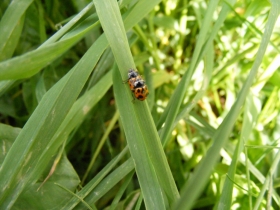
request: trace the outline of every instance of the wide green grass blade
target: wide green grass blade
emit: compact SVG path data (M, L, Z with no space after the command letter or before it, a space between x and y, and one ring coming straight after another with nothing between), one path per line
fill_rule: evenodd
M21 56L5 61L0 63L0 76L1 80L13 80L31 77L39 71L39 70L47 65L59 56L70 48L78 39L70 40L61 41L60 43L51 44L47 46L25 54Z
M10 208L13 204L25 186L27 184L32 173L29 169L34 167L38 162L38 158L44 150L66 116L69 110L78 96L93 68L107 46L105 38L104 36L97 40L73 69L58 83L49 90L44 96L36 109L26 124L17 138L10 151L7 155L0 170L0 183L1 189L0 198L1 208Z
M34 0L14 0L16 1L12 1L2 18L0 24L0 61L4 60L11 57L14 52L16 46L20 37L24 21L24 15L27 9L33 1Z
M139 120L137 117L133 107L130 105L132 104L130 91L128 90L123 91L124 86L121 82L119 86L118 83L123 79L117 74L120 72L114 71L117 72L113 74L114 89L118 107L120 111L120 117L122 121L126 122L134 122L132 123L124 123L124 130L127 138L127 142L129 147L132 158L134 162L135 168L145 203L147 209L165 209L163 194L162 190L153 165L152 164L150 155L149 155L146 147L143 133L145 130L140 129ZM140 107L142 104L136 102L134 105ZM147 119L141 119L146 122ZM155 139L149 139L151 141Z
M261 43L257 53L256 58L249 75L243 86L243 87L239 94L235 103L223 122L215 133L213 137L213 145L208 151L206 155L197 168L192 176L183 189L181 195L181 199L173 209L190 209L193 202L197 197L206 183L209 176L211 172L213 167L218 159L220 150L228 139L233 126L238 116L239 116L240 110L248 94L259 68L266 50L275 24L280 10L280 3L275 1L272 6Z
M0 80L7 78L17 79L22 73L24 77L28 76L24 72L33 68L33 63L28 59L30 59L37 63L42 59L37 55L38 51L36 49L34 53L30 52L19 57L0 63L4 76L0 78ZM47 56L44 58L51 59L45 63L40 63L42 64L35 68L30 76L38 72L46 65L50 62L52 58L55 59L68 49L66 46L65 50L60 54L58 54L53 58L54 53L57 49L48 51L47 49L40 49L46 46L53 43L63 36L68 31L88 12L88 10L92 8L93 2L86 7L77 15L64 26L56 33L39 47L38 49L42 56ZM21 1L18 5L19 1L13 1L13 2L10 6L13 8L7 10L6 15L8 20L13 18L15 23L16 22L13 16L21 14L28 6L32 1ZM0 92L0 96L14 84L15 80L9 80L5 81L0 81ZM5 38L9 37L4 33L0 33L1 41L5 42ZM17 26L13 33L14 35L17 31L19 37L21 34L19 30L21 28ZM18 73L18 76L14 75L15 78L9 73L11 69ZM4 51L6 47L0 55L5 55L6 58L8 58L7 55L12 54ZM5 20L3 16L2 21L4 26L4 28L8 26L7 22L4 23ZM6 49L10 51L14 48L10 46ZM11 31L12 29L8 30L7 28L7 33L12 33ZM92 28L92 26L84 32L85 34L88 30ZM13 45L15 45L16 41L14 37L14 41ZM74 38L72 45L76 43ZM25 62L26 58L30 62ZM83 34L80 34L80 37L83 37ZM6 40L7 43L12 41ZM25 5L22 5L23 2L25 2ZM1 26L0 27L0 31L2 31ZM63 44L61 47L65 47ZM21 11L16 11L19 9Z
M34 75L44 67L57 58L65 52L71 47L79 40L82 38L89 29L81 31L77 30L77 32L70 37L64 40L44 46L20 56L16 57L0 63L0 80L5 80L20 79L29 77ZM99 22L91 26L95 27L99 25Z
M131 92L128 87L123 85L122 83L127 77L127 73L128 69L133 68L134 64L129 48L124 28L123 28L120 14L116 3L111 1L110 2L94 1L100 21L112 50L121 73L121 75L116 71L114 71L113 78L114 88L117 104L120 111L122 121L128 123L124 123L124 129L127 137L127 141L133 158L135 163L136 172L139 180L146 206L149 209L160 209L165 208L161 188L162 187L170 203L174 202L178 197L178 193L168 165L155 128L146 103L136 101L134 105L131 101Z
M0 26L0 61L6 60L6 59L10 58L13 54L21 34L24 21L25 17L25 13L28 8L33 1L34 0L28 0L20 1L22 0L12 1L5 13L1 19ZM14 84L14 81L0 81L0 96Z

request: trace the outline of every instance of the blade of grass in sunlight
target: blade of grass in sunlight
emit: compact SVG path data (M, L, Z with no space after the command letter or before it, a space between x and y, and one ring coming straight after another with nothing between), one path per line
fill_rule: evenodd
M226 117L223 122L215 133L213 137L213 145L208 151L206 155L199 165L194 174L190 179L185 186L182 191L180 200L174 208L177 209L190 209L193 202L200 192L204 186L211 172L213 166L218 159L220 150L226 141L227 141L233 126L235 122L237 117L239 116L240 110L249 92L249 90L258 71L258 69L262 61L264 55L272 33L276 21L279 14L280 6L279 2L274 2L272 6L262 39L260 46L257 53L256 58L249 75L232 108Z
M130 123L133 127L131 132L128 131L124 122L124 128L125 132L128 137L127 139L131 154L135 163L135 167L144 198L146 207L149 209L165 209L163 194L154 170L148 156L145 146L142 133L139 127L134 123ZM116 2L108 1L106 3L101 1L94 1L99 18L102 26L117 62L120 69L129 69L133 67L134 65L132 56L130 52L128 43L120 14L119 13L119 9ZM136 117L130 104L125 110L130 116L130 122L137 122ZM124 87L122 83L123 79L115 73L113 75L114 87L117 75L118 77L117 83L119 83ZM130 101L128 96L130 91L126 90L126 102ZM122 120L123 118L123 110L119 107ZM123 78L125 78L126 72L123 70ZM116 98L118 106L118 97ZM125 93L122 89L121 92Z

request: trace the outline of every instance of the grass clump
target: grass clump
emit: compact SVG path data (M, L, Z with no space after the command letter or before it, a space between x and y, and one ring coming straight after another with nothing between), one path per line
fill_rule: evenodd
M280 3L276 0L269 2L226 1L181 1L162 0L116 1L112 0L76 1L15 1L3 1L0 5L0 135L1 139L0 198L0 207L4 209L124 209L128 208L143 209L279 209L279 203L277 169L280 156L278 143L279 93L279 21ZM146 101L133 100L132 93L125 81L130 68L137 68L149 89L150 93Z

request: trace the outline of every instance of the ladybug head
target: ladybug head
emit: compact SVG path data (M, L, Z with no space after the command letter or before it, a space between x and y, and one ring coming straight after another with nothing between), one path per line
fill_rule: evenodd
M128 72L128 77L129 79L134 78L136 78L138 76L138 72L133 69L130 69Z

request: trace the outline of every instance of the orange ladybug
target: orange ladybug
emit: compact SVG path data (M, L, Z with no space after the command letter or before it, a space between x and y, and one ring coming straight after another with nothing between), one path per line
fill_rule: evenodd
M132 69L131 68L128 72L128 80L124 82L126 82L128 83L131 90L134 95L134 97L141 101L145 100L147 97L149 93L147 86L145 85L145 81L144 81L136 70Z

